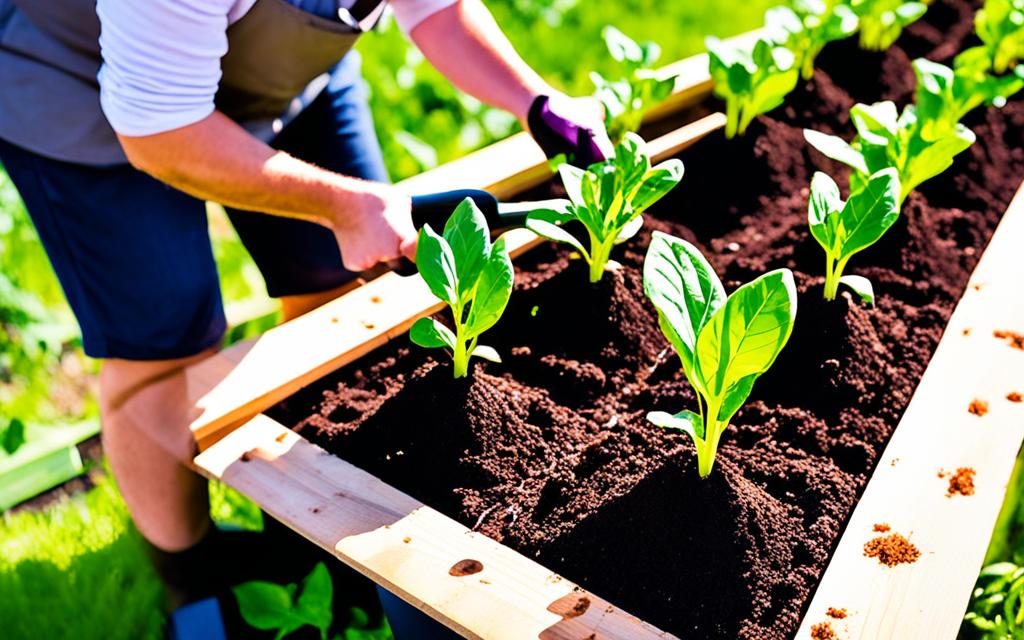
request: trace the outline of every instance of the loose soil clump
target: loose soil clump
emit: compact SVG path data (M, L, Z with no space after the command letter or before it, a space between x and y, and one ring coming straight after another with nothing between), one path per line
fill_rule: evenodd
M845 292L832 303L822 301L824 254L808 232L806 206L811 175L820 168L845 185L848 171L809 148L802 136L804 126L852 138L848 110L855 102L891 98L905 105L914 90L913 58L924 55L945 63L970 44L972 7L964 1L937 2L887 53L857 51L855 39L827 46L814 79L798 88L776 112L755 121L745 137L729 141L716 134L682 153L687 173L679 187L649 212L644 230L612 255L622 266L590 286L585 263L563 246L543 245L517 259L516 289L503 320L483 338L503 356L503 364L476 363L468 379L453 380L450 364L400 338L296 394L268 413L307 438L470 527L488 535L664 630L683 637L776 640L792 637L856 501L913 393L973 268L1024 175L1024 102L1012 100L1002 111L981 109L967 120L979 140L944 173L910 195L896 224L880 242L856 257L848 271L872 279L878 300L867 307ZM794 333L773 369L760 378L723 438L713 474L700 481L693 444L686 436L649 425L645 413L696 408L696 398L658 326L656 313L643 294L641 264L655 228L694 242L707 256L729 291L772 268L789 267L795 273L800 303ZM877 557L909 561L914 546L894 533L895 542L877 543ZM545 197L557 189L548 187L524 197Z
M921 553L919 549L902 535L898 533L892 533L887 536L882 536L874 538L865 543L863 552L865 557L877 558L880 563L891 568L900 564L909 564L915 562L920 557Z
M940 477L948 476L948 482L947 497L951 497L955 495L969 496L974 495L975 491L974 479L976 472L973 468L965 467L960 467L954 473L942 474L940 472Z

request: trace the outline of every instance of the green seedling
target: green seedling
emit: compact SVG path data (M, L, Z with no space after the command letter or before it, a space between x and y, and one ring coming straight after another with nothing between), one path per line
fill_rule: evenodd
M571 202L562 210L538 209L529 214L526 226L542 237L574 247L589 264L590 282L598 282L604 273L614 246L627 240L638 232L643 223L642 213L676 186L682 178L684 170L681 160L671 159L652 167L644 142L637 134L628 133L615 148L615 156L607 161L596 163L584 170L565 164L561 165L559 172ZM561 224L578 220L585 228L589 237L589 249Z
M246 623L255 628L266 631L276 631L275 640L279 640L308 625L319 629L321 640L326 640L333 616L332 606L333 588L331 577L323 562L316 565L308 576L303 579L301 586L295 584L281 585L264 581L252 581L241 584L233 588L241 616Z
M993 640L1009 640L1024 637L1024 568L1010 562L999 562L983 568L974 589L967 613L964 618L964 631L974 631L959 637L981 637Z
M767 10L765 14L765 28L772 39L792 52L803 79L808 81L814 76L814 60L827 43L847 38L857 31L858 18L848 5L836 4L835 0L792 0L791 4L774 7Z
M673 92L676 76L660 77L654 67L661 53L660 47L654 42L636 42L611 25L604 27L602 34L610 55L624 67L624 75L615 81L607 79L596 72L591 72L590 77L596 89L595 95L604 106L608 117L606 125L609 136L614 143L618 144L626 133L635 132L639 129L645 112L651 107L661 102Z
M846 284L866 302L873 305L874 295L870 281L860 276L844 276L843 272L850 258L878 241L898 218L900 187L896 169L888 168L873 175L862 189L852 194L846 202L842 201L838 185L827 175L817 171L812 179L808 207L808 221L812 235L826 252L826 277L823 297L828 300L835 300L839 284Z
M644 262L644 291L658 311L660 328L680 358L684 374L697 394L699 413L684 411L674 414L659 411L649 413L647 417L654 425L684 431L696 445L700 478L705 478L711 473L720 439L735 414L747 399L757 378L770 368L791 334L797 310L797 296L792 272L785 268L764 274L727 296L717 275L698 249L684 240L655 231Z
M471 199L466 198L457 207L445 225L442 235L438 235L427 225L420 229L416 258L418 270L433 294L451 308L455 332L432 318L419 318L410 330L410 339L417 345L428 348L447 348L453 356L454 378L466 377L469 359L474 356L500 363L500 357L493 348L478 344L479 336L499 320L509 300L513 285L513 267L504 240L500 238L492 243L486 219Z
M975 14L975 29L988 53L988 57L992 62L992 69L995 74L1004 74L1017 62L1024 61L1024 0L985 0L984 6Z
M990 105L1000 108L1006 104L1007 98L1024 88L1024 65L1018 65L1011 74L995 75L990 73L990 60L984 47L974 47L963 52L955 59L953 68L924 59L916 59L913 64L917 79L915 102L921 127L920 135L926 140L934 140L955 132L958 122L971 111L982 105Z
M903 29L923 16L928 8L924 2L907 2L903 0L848 0L851 8L858 17L860 24L860 45L862 49L873 51L882 51L888 48L897 40Z
M787 48L776 44L767 39L759 39L754 44L726 42L710 36L705 41L709 56L709 71L714 83L714 94L725 100L727 121L725 131L726 138L744 134L751 121L758 115L771 111L782 103L786 95L795 88L799 75L794 56Z
M975 139L975 134L958 122L952 130L930 140L923 138L916 107L909 104L899 116L894 102L886 101L870 105L858 104L851 109L851 118L858 133L851 144L838 137L804 129L805 139L821 153L853 168L850 179L850 192L856 192L863 188L874 174L889 167L897 169L901 186L900 203L906 198L910 191L926 180L937 175L951 166L954 157L972 144Z

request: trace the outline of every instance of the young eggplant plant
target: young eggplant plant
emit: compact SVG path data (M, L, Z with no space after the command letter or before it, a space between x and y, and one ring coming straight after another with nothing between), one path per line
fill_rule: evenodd
M874 174L889 167L897 169L901 186L900 203L906 198L910 191L924 181L941 173L951 165L955 156L975 142L975 134L958 122L952 130L930 140L922 138L922 128L916 107L912 104L905 107L903 113L898 115L894 102L886 101L870 105L858 104L851 109L851 118L858 133L851 144L839 137L805 129L804 136L808 143L826 156L848 165L854 169L850 177L850 191L855 192L863 188Z
M455 332L432 318L421 318L414 323L409 334L413 343L426 348L446 348L452 353L455 378L465 377L468 372L469 359L473 356L500 363L500 357L493 348L478 344L479 336L499 320L509 300L513 285L513 266L503 238L492 243L485 217L469 197L460 203L446 223L442 235L438 235L426 224L420 230L416 255L417 268L432 293L451 308Z
M862 189L853 193L846 202L841 199L839 188L830 176L817 171L812 178L808 208L808 221L812 235L826 252L826 277L823 296L828 300L835 300L839 284L846 284L867 303L874 304L873 288L870 281L860 276L844 276L843 272L850 258L879 240L898 218L900 189L898 173L894 168L887 168L873 175Z
M693 441L697 451L699 476L705 478L711 473L720 439L733 417L748 397L757 378L770 368L791 334L797 310L797 296L792 273L787 268L769 272L742 286L728 296L711 266L698 249L686 241L655 231L644 262L644 291L658 311L660 328L680 358L684 374L697 394L699 413L684 411L674 414L658 411L649 413L647 419L656 425L685 432Z
M995 74L1004 74L1018 61L1024 62L1024 0L985 0L984 6L975 14L975 29L992 62L992 69Z
M636 42L614 27L609 25L604 28L602 34L608 50L612 57L624 67L624 77L616 80L608 80L596 72L591 72L590 77L596 89L595 95L604 106L608 115L607 130L612 143L618 144L626 133L635 132L639 129L644 113L651 107L661 102L672 93L677 76L659 77L654 67L661 53L660 46L653 42Z
M921 58L914 61L913 65L917 79L915 101L921 126L920 135L928 142L955 132L957 123L972 110L984 104L1001 108L1006 104L1007 98L1024 88L1024 64L1018 65L1008 74L996 75L990 74L991 64L987 50L983 47L974 47L963 52L955 58L953 68Z
M627 240L638 232L643 223L642 213L679 183L684 173L682 161L673 158L652 167L642 138L629 132L616 147L614 157L583 170L564 163L558 169L570 201L564 210L538 209L529 213L526 223L527 228L550 240L568 244L576 249L589 265L590 281L597 282L602 278L614 246ZM589 236L589 250L561 224L574 220L582 223Z
M727 121L725 131L726 138L744 134L749 124L756 116L770 111L782 103L786 95L795 88L799 74L793 53L785 47L763 38L758 40L752 45L726 42L709 36L705 41L709 56L709 71L714 81L714 93L725 101Z
M814 60L827 43L847 38L857 31L858 18L849 6L842 4L837 4L835 0L793 0L789 6L783 5L768 9L765 14L765 27L773 41L784 46L792 52L801 76L804 80L810 80L814 75Z
M897 40L903 29L923 16L928 8L925 2L908 2L904 0L848 0L850 7L860 20L860 45L862 49L873 51L884 51Z

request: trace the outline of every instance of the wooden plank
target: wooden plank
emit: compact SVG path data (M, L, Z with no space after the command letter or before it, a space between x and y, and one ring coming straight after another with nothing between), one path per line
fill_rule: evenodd
M1024 352L993 336L993 331L1014 330L1024 334L1024 298L1021 294L1024 266L1019 253L1024 236L1024 187L1020 188L981 259L914 396L852 516L811 603L797 638L810 638L811 625L824 621L827 607L847 607L848 618L830 623L842 639L952 640L956 635L983 560L1024 435L1024 404L1009 402L1005 396L1012 391L1024 393ZM875 523L886 523L917 546L923 555L914 563L888 568L863 554L864 543L879 534L871 531ZM952 471L961 466L977 470L975 495L946 497L948 481L938 477L939 470ZM967 411L973 400L988 402L988 412L980 416Z
M506 547L469 529L314 445L265 416L258 416L197 457L196 464L208 477L220 479L249 496L272 515L405 600L466 637L493 640L521 640L529 637L550 640L642 640L671 637ZM474 572L459 571L462 566Z
M193 407L191 429L201 451L246 419L282 400L309 383L371 351L395 337L404 334L415 320L444 308L418 275L404 278L392 273L388 273L311 312L268 331L255 340L239 343L188 369L187 376L189 400ZM649 142L649 152L655 160L673 155L724 125L724 115L715 113ZM531 232L519 228L504 235L514 257L541 242Z

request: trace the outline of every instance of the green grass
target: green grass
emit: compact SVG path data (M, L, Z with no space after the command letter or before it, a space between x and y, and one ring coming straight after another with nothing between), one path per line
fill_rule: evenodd
M5 516L0 524L0 546L4 551L0 559L0 619L3 637L14 640L77 638L142 639L163 637L163 587L144 553L141 537L132 525L125 507L112 481L102 477L95 489L40 512L25 512Z

